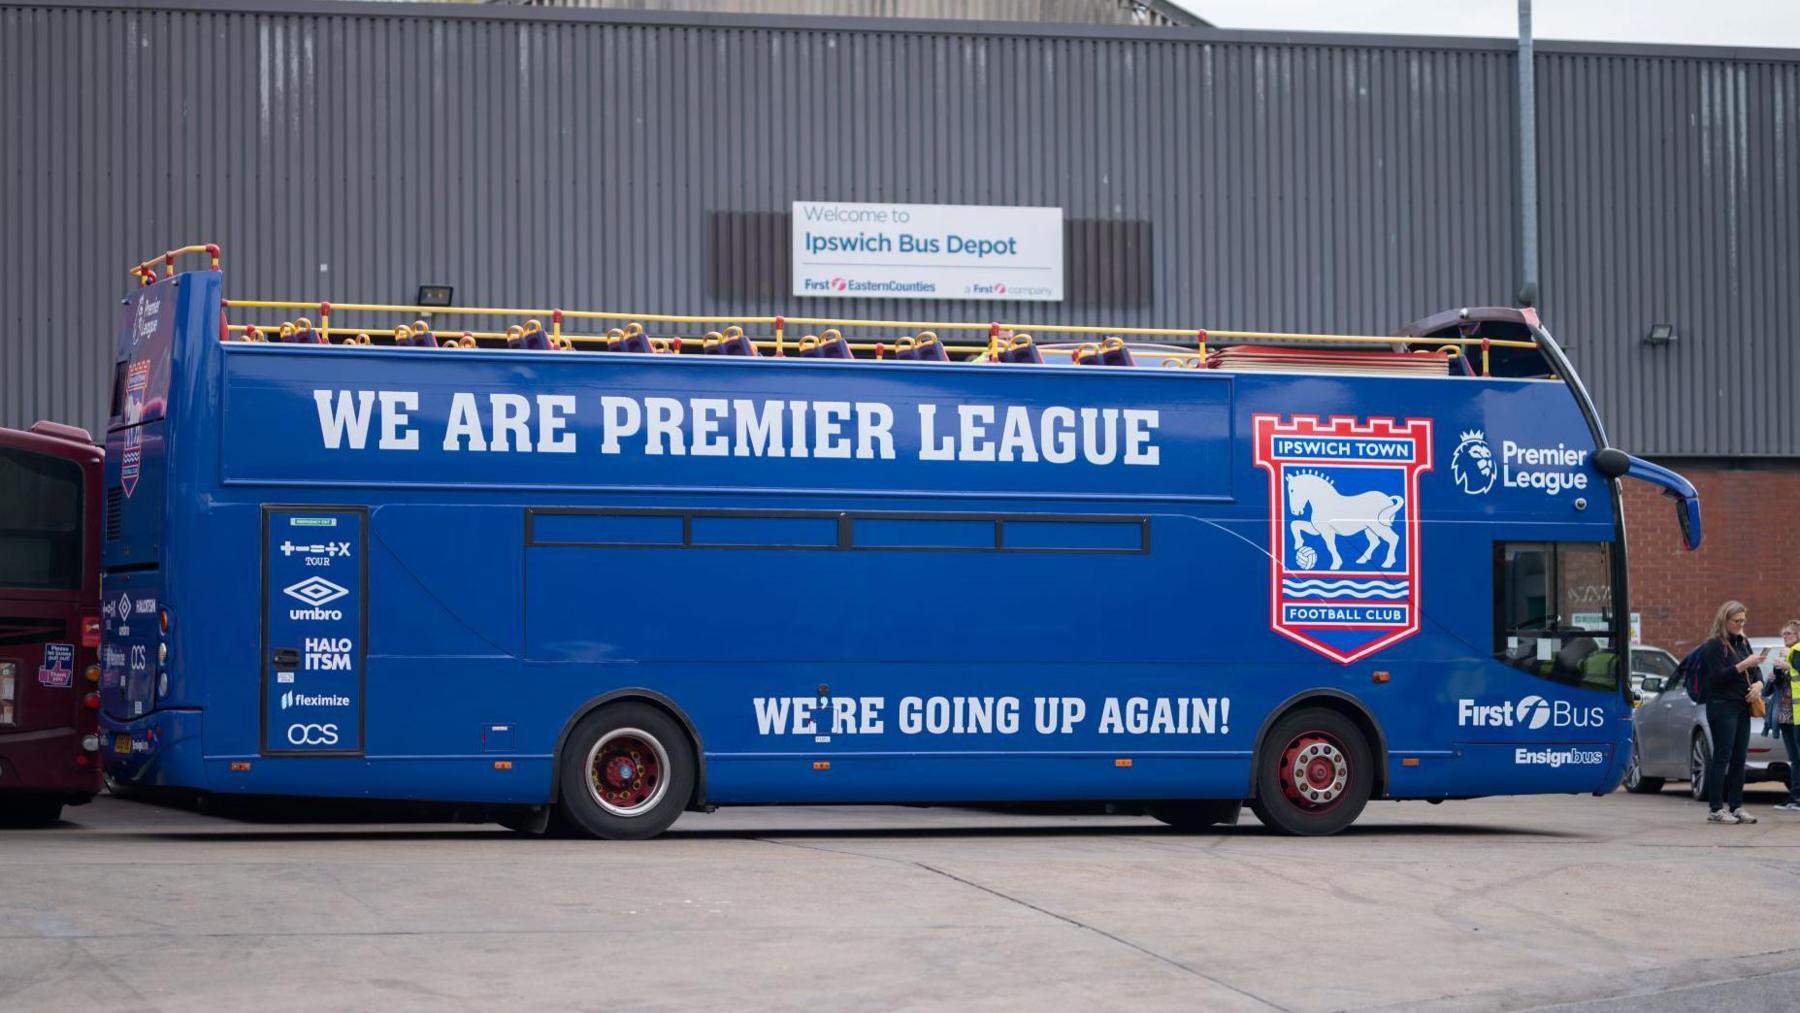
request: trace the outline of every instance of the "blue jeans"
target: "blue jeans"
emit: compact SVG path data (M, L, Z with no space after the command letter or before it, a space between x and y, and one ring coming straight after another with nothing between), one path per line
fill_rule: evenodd
M1796 726L1792 724L1777 725L1789 762L1788 781L1789 793L1788 802L1800 804L1800 739L1797 735Z
M1707 788L1710 810L1717 811L1724 807L1736 809L1742 806L1745 766L1750 730L1750 715L1747 702L1710 700L1705 704L1708 723L1711 731L1713 750L1707 776Z

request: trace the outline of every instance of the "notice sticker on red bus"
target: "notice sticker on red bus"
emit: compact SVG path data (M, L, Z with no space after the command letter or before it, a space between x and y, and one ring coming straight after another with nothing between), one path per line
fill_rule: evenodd
M63 643L45 643L44 648L44 659L38 673L38 680L42 686L54 688L68 688L73 685L74 649L73 644Z

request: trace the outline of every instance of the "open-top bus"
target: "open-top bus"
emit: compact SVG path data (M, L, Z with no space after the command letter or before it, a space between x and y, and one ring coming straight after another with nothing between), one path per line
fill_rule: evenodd
M33 826L56 821L65 805L89 802L101 788L98 737L99 572L101 452L84 429L40 421L28 431L0 429L0 827Z
M506 328L436 335L412 307L224 299L216 249L210 269L175 273L175 253L144 265L123 310L107 451L105 718L110 776L126 784L241 795L433 800L505 808L508 823L540 826L552 816L599 837L651 837L688 809L782 803L988 803L1059 800L1137 807L1179 827L1234 821L1244 801L1276 831L1318 835L1346 827L1369 801L1613 790L1630 747L1624 535L1618 481L1634 475L1671 491L1690 544L1700 539L1698 500L1682 478L1610 447L1574 370L1530 309L1455 310L1383 337L982 325L965 345L948 324L632 315L559 309L437 310L464 319L499 318ZM1140 355L1123 337L1161 342Z

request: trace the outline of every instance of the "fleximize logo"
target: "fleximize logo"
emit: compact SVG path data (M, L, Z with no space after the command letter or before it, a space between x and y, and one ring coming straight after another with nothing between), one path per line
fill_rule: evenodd
M347 696L326 694L322 695L310 695L287 690L280 697L280 708L284 711L296 706L309 707L349 707L351 702Z

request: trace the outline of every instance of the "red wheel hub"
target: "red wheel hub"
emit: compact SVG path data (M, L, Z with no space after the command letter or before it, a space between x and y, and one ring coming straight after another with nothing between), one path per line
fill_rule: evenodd
M658 796L664 773L658 751L637 736L624 735L609 739L598 748L591 764L591 779L596 796L613 810L630 811L645 806Z
M1351 772L1348 754L1332 736L1320 731L1308 731L1295 736L1282 751L1279 772L1279 779L1284 797L1299 809L1309 812L1318 812L1331 808L1342 798L1350 780Z

